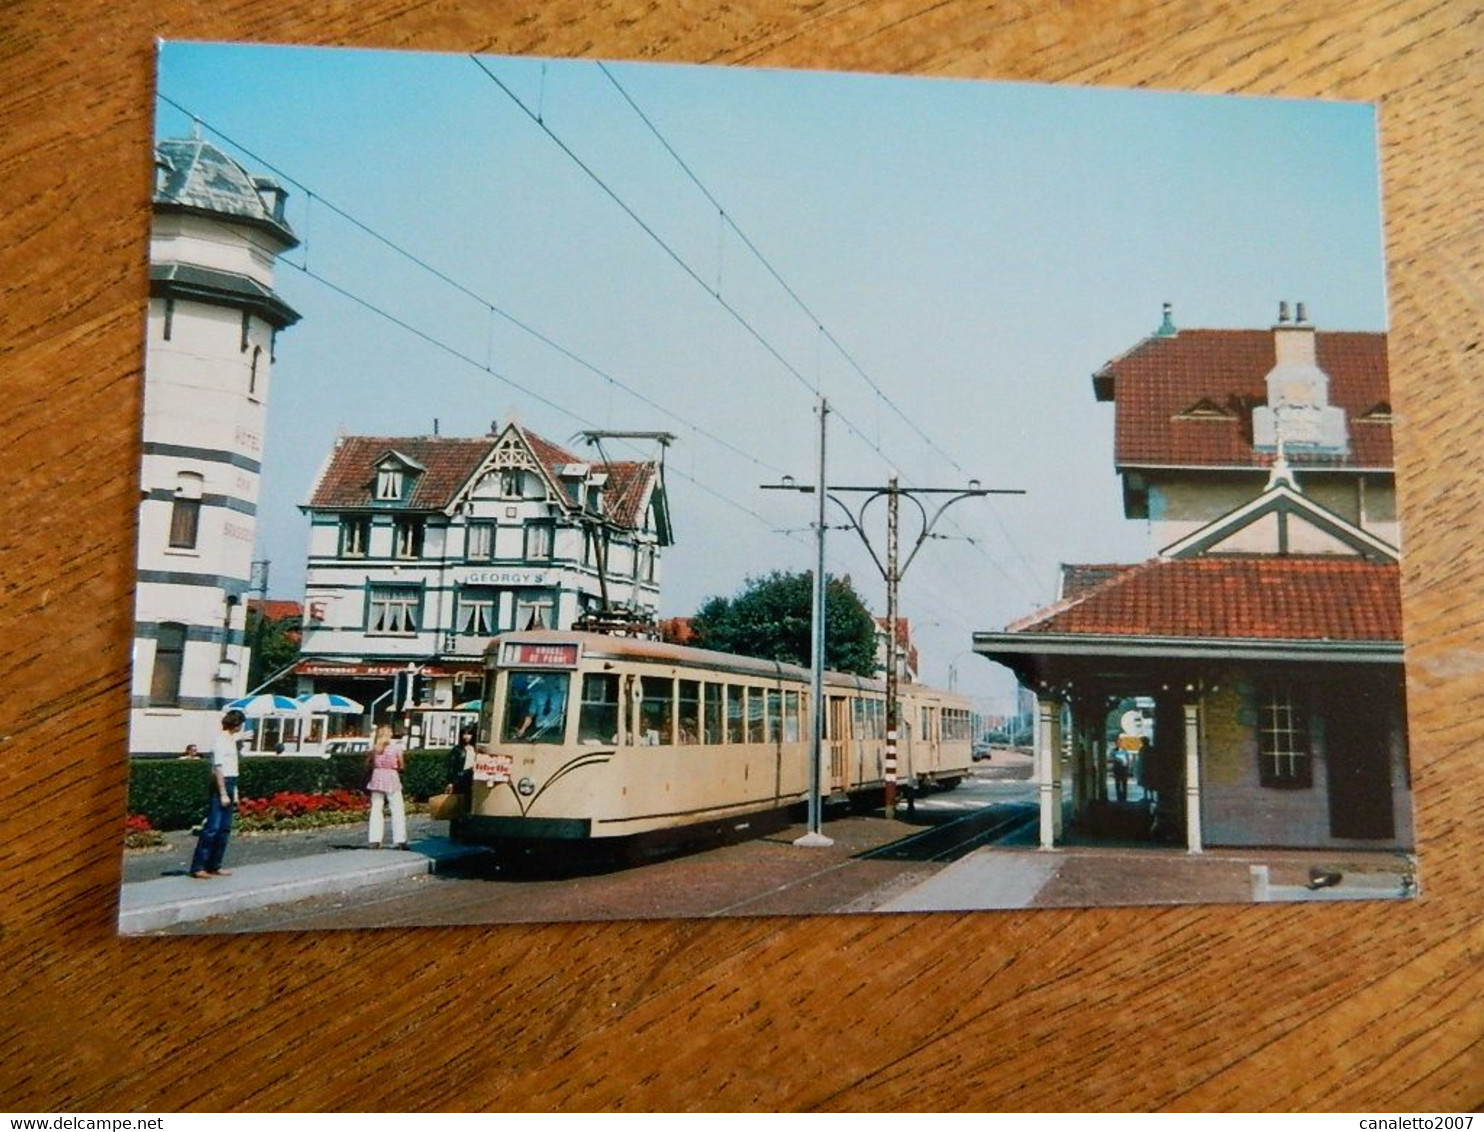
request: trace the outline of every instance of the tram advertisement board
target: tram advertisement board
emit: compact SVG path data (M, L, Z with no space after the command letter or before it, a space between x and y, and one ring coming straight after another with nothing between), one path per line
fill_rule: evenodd
M513 758L507 754L481 751L477 754L473 772L474 780L489 783L502 783L510 781L513 767Z

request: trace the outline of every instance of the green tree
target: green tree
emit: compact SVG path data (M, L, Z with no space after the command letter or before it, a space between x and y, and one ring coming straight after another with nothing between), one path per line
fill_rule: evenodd
M301 631L301 618L292 616L279 619L263 616L258 609L250 607L247 612L245 634L250 656L247 687L254 690L265 679L285 669L297 660L300 653ZM262 691L294 695L297 681L292 673L285 673Z
M807 666L810 662L811 636L812 572L789 573L776 571L762 578L749 578L740 592L732 598L712 597L703 604L691 622L699 647ZM826 576L825 655L827 669L871 676L875 671L875 620L848 580Z

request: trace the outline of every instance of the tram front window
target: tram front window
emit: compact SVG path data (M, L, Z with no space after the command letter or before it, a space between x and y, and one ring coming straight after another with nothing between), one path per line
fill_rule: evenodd
M508 673L503 740L509 742L561 743L564 739L565 723L570 677L569 673L531 672L517 672Z

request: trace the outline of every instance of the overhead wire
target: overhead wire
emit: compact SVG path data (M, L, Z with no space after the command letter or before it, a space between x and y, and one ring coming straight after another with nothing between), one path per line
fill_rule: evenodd
M778 474L784 474L782 469L739 447L724 437L690 420L566 347L539 329L501 307L320 194L307 184L228 135L219 128L199 117L162 92L157 92L159 99L190 117L245 156L301 190L306 196L306 210L314 200L377 242L537 340L630 396L759 467ZM302 243L304 265L308 263L308 234ZM488 344L487 352L492 354L492 344Z
M519 328L586 369L644 403L656 409L759 466L778 473L783 471L752 454L743 451L704 427L670 410L606 371L582 358L542 332L501 308L420 256L410 251L325 197L301 180L228 135L213 124L204 121L166 94L159 92L158 96L164 102L197 121L247 157L302 190L308 202L317 200L319 204L390 250ZM489 361L483 363L455 347L308 268L306 255L303 265L284 257L280 261L368 311L542 404L583 424L592 426L592 422L541 393L496 370ZM771 529L770 522L754 510L700 480L677 469L672 469L677 476ZM812 392L816 388L770 345L761 339L760 333L737 314L733 312L754 336ZM596 181L602 181L541 122L537 121L543 131ZM890 463L890 457L836 410L831 411ZM708 293L712 293L692 270L663 241L659 241L671 255ZM603 183L610 196L647 231L653 231ZM531 112L481 64L481 69L514 100L529 117ZM735 226L728 223L747 244L752 244ZM819 331L828 338L834 339L822 325ZM731 306L715 296L730 311ZM990 564L1002 570L992 558Z
M915 422L865 369L775 266L737 221L735 217L695 172L605 63L599 61L595 64L628 106L696 188L716 210L721 220L737 237L758 262L850 367L891 411L919 437L926 447L962 475L969 476L968 470ZM1014 554L1032 577L1036 573L997 513L991 508L991 515ZM872 441L845 416L836 410L842 421L875 451L887 458L878 441ZM1013 585L1020 584L975 542L979 553ZM974 541L954 519L948 522L970 542Z

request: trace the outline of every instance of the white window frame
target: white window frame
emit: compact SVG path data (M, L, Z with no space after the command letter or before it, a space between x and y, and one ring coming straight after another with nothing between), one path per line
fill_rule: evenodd
M496 525L493 521L476 520L467 522L465 540L465 556L467 560L487 561L493 559L496 534ZM478 544L483 543L482 549Z
M535 628L554 628L556 604L552 598L544 596L543 597L517 598L516 605L515 630L523 630L531 626L532 614L536 614L538 618Z
M388 464L377 468L376 499L380 501L397 501L403 498L404 470L394 465Z
M369 516L350 516L341 516L340 525L340 537L339 556L343 558L363 558L368 556L372 525Z
M395 636L413 636L419 631L422 593L417 587L374 585L369 586L366 631L368 635Z
M554 526L550 522L540 521L532 521L525 525L523 533L523 556L526 561L549 561L554 555Z
M485 637L493 636L498 633L499 591L492 589L472 589L459 592L457 630L460 634Z
M394 537L393 556L402 559L417 559L423 557L423 546L426 535L426 525L423 517L405 516L397 519L394 524Z
M1277 682L1261 685L1258 690L1257 736L1260 765L1260 779L1265 786L1277 788L1300 788L1312 785L1312 739L1306 707L1293 683Z

